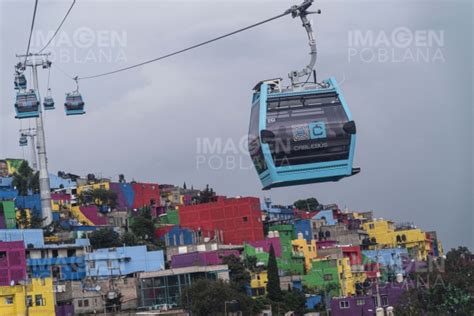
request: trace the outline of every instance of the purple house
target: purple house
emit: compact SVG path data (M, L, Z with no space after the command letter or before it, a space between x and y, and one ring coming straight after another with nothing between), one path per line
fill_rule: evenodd
M26 275L26 265L25 248L24 241L11 241L7 242L0 242L0 286L10 286L12 283L17 284L21 280L25 279Z
M180 268L194 266L202 266L217 265L222 264L222 258L226 256L232 255L239 256L240 254L238 250L214 250L216 251L200 252L193 252L184 254L174 255L171 261L171 268Z
M264 240L252 241L247 242L247 244L255 248L262 248L263 252L269 253L270 249L270 246L273 245L276 257L281 257L281 249L280 238L278 237L271 237L264 239Z
M374 284L366 295L353 296L349 297L339 297L331 299L331 315L336 316L368 315L375 315L377 303L377 292L375 284ZM413 286L406 282L400 283L388 283L379 285L379 291L381 308L385 311L392 309L397 305L401 295L408 289Z

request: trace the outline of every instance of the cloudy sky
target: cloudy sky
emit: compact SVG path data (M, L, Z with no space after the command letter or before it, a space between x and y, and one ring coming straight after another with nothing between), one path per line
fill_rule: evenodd
M313 16L319 52L317 66L319 80L333 75L339 81L357 124L358 134L355 163L363 169L360 174L337 183L306 185L263 192L243 145L248 127L251 92L253 85L264 78L285 77L288 71L301 68L308 60L308 47L301 23L289 16L202 48L144 67L114 75L79 82L85 100L87 115L67 118L62 108L64 93L76 88L69 76L88 76L122 67L161 55L279 14L297 2L293 0L267 1L96 1L78 0L70 16L49 49L54 66L51 70L50 86L58 108L45 114L49 168L53 173L62 170L83 175L91 172L115 179L121 172L130 180L192 185L202 187L208 184L224 195L270 196L275 203L291 203L296 199L314 196L324 203L336 203L351 210L374 210L377 217L413 222L425 230L437 230L446 247L461 245L473 246L473 185L472 10L471 1L320 1L314 7L323 10L321 15ZM29 157L29 152L18 147L19 121L14 119L13 65L17 62L15 53L25 53L34 1L1 0L0 157ZM37 51L57 26L72 2L40 0L31 51ZM40 89L44 96L46 90L47 70L40 70ZM20 125L24 128L33 125L25 119Z

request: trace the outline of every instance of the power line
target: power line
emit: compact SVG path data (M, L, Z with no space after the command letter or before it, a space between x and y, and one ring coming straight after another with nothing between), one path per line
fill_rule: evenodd
M67 18L69 14L73 8L76 2L76 0L73 0L73 1L66 14L59 25L55 32L49 40L41 50L39 50L39 54L40 53L49 46L49 45L58 33L63 24Z
M32 34L33 32L36 15L37 10L38 0L35 0L35 4L33 14L32 21L31 25L29 38L26 52L25 57L25 64L28 57L31 43Z
M269 22L280 18L296 11L298 8L297 6L293 6L281 14L273 17L251 25L237 30L214 38L191 46L159 57L142 62L137 64L107 72L94 75L86 76L76 78L79 80L83 80L96 78L113 74L128 70L161 60L177 55L196 48L203 46L222 39L253 28Z

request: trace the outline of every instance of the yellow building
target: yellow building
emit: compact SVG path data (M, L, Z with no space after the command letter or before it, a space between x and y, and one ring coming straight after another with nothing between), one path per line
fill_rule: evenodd
M342 294L344 296L349 296L354 295L356 294L355 287L355 280L352 273L349 258L344 258L340 259L337 259L337 263L339 276L339 280Z
M292 243L293 253L299 255L304 256L305 260L305 267L306 271L310 270L312 266L312 261L317 258L317 252L316 241L311 239L311 243L307 244L309 243L304 238L302 233L298 233L298 239L292 240Z
M430 243L426 236L426 233L419 229L415 228L399 229L395 229L393 222L380 219L372 221L363 224L363 229L366 230L372 242L378 243L375 245L371 245L372 249L376 249L378 247L392 248L401 247L406 248L412 257L419 260L426 260L430 249Z
M262 296L265 295L266 291L266 287L268 282L268 278L267 271L262 271L258 273L256 272L252 272L251 275L251 280L250 284L252 293L252 297Z
M97 183L89 184L77 186L77 195L79 195L82 193L80 192L97 189L102 189L109 190L110 188L109 182L101 182Z
M32 279L28 285L0 286L0 315L11 316L22 316L26 315L33 316L55 316L55 303L54 298L53 283L51 278L44 279ZM25 287L27 294L25 298Z

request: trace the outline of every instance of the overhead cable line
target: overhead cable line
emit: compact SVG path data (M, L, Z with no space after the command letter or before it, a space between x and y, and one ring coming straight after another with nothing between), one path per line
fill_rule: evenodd
M76 76L77 80L83 80L96 78L113 74L128 70L165 59L185 52L214 42L236 34L253 28L264 24L280 18L289 14L294 14L300 8L297 6L293 6L287 10L283 13L273 17L234 31L214 38L185 48L162 56L158 57L136 64L111 71L82 77Z
M68 16L72 10L76 2L76 0L73 0L73 1L66 14L60 23L58 27L52 36L49 40L41 50L39 50L39 53L43 52L49 45L58 33Z
M31 42L32 35L34 27L36 15L37 10L38 0L35 0L35 2L33 14L30 30L29 38L26 52L25 57L25 64L27 59L27 58L29 54Z

